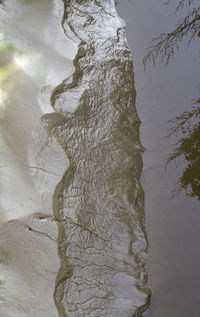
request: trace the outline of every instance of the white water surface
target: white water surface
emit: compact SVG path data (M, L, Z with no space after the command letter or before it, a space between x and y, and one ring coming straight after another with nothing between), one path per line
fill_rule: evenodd
M1 190L3 194L0 198L1 213L0 217L1 221L13 219L37 212L50 213L52 206L51 198L55 187L67 167L66 156L62 157L63 151L53 139L49 139L40 122L42 115L53 111L49 101L53 88L74 72L72 60L76 53L76 45L66 37L61 25L63 10L63 5L61 1L25 1L7 0L1 10L1 17L0 21L1 33L0 51L4 58L1 64L1 102L0 106L1 110L0 140L1 144L0 168Z
M40 0L27 1L7 0L0 7L0 317L47 317L59 316L53 298L56 277L59 266L59 259L57 253L57 225L53 218L52 204L55 187L62 177L69 164L64 152L54 138L48 135L41 122L41 117L45 114L53 111L50 102L50 97L53 89L63 80L71 76L74 72L73 61L77 48L73 42L66 37L62 28L63 5L62 1Z

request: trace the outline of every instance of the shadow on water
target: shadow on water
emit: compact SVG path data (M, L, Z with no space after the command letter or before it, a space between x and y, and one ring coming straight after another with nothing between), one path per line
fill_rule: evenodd
M197 98L192 104L192 109L185 111L174 119L168 120L171 126L168 130L168 137L174 136L178 139L174 145L174 149L167 159L166 166L173 161L180 162L180 158L184 162L180 178L178 180L172 194L172 198L182 190L184 191L187 197L195 197L200 201L200 138L199 140L200 132L200 98ZM175 28L170 33L161 33L160 36L153 38L146 50L143 60L145 70L148 63L152 63L155 65L158 61L167 65L172 57L179 51L179 45L183 40L187 40L187 45L188 47L192 41L200 37L200 7L198 7L198 1L194 0L179 0L176 11L181 11L185 7L187 7L188 11L177 24Z

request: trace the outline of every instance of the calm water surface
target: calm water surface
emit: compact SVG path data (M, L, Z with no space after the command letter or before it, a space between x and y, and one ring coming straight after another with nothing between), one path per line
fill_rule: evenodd
M148 293L145 267L146 255L146 238L142 222L143 216L143 194L139 180L141 168L141 148L139 140L139 122L135 107L135 91L133 85L132 63L123 30L116 36L116 31L125 24L117 17L112 1L89 2L87 7L74 0L67 3L78 4L70 10L62 29L61 21L64 8L61 1L23 1L9 0L1 11L0 30L0 77L1 83L0 98L1 186L1 220L0 233L2 238L0 248L0 296L2 316L56 316L57 312L53 300L53 291L60 316L110 316L132 315L145 301ZM146 150L143 156L144 164L142 183L146 197L146 217L150 248L149 267L151 288L153 293L151 309L144 315L151 317L199 317L200 239L199 227L200 211L198 197L186 198L184 191L171 198L177 180L182 174L181 165L170 164L166 172L165 165L167 158L174 149L175 138L164 139L170 126L167 121L189 109L193 99L198 98L199 57L198 52L198 42L194 42L188 50L181 44L179 54L173 57L167 67L148 65L146 73L142 64L144 52L151 38L171 29L184 12L175 13L176 3L166 5L160 0L121 0L118 7L119 15L127 21L127 34L134 61L135 82L137 93L137 110L142 121L141 138ZM63 33L69 33L68 22L73 26L70 34L76 44L72 43ZM73 66L72 61L79 45L79 56ZM57 241L59 248L60 264L57 257ZM59 237L57 240L57 225L59 221ZM75 68L75 77L69 79ZM26 260L20 256L26 252ZM71 168L65 173L69 164L68 156ZM54 200L54 215L51 207Z
M186 198L184 191L171 199L175 184L183 171L180 165L172 163L165 172L166 159L174 150L173 144L178 140L174 137L167 140L163 138L168 134L167 129L171 126L167 121L191 109L191 103L199 96L199 41L193 42L187 50L187 42L180 45L179 53L173 57L167 67L160 65L154 66L148 65L145 73L142 63L144 52L152 38L163 32L169 32L184 15L185 10L175 13L177 2L169 2L168 6L161 1L151 0L122 0L118 6L118 12L125 20L127 24L127 34L134 61L137 96L137 110L142 121L141 132L142 144L147 148L143 156L144 161L143 186L146 196L146 218L148 234L150 245L150 255L149 262L150 282L153 294L151 308L147 316L156 317L185 317L192 316L196 317L200 315L199 299L200 295L200 233L199 229L200 217L200 206L197 198ZM197 168L196 173L200 173Z
M141 316L149 305L149 294L146 264L148 248L144 219L144 196L140 181L142 166L142 148L139 136L140 121L136 112L134 80L132 57L126 41L125 24L116 12L114 0L82 1L78 0L64 1L65 8L62 1L27 1L7 0L0 8L1 17L0 24L1 31L0 54L5 57L1 61L1 111L0 140L4 146L1 150L1 197L0 204L1 217L0 236L5 236L0 241L0 294L0 315L5 317L50 316L71 317L92 316L118 317L125 316ZM24 260L24 252L29 262ZM77 51L77 57L72 61ZM57 236L56 224L59 230ZM19 284L24 291L19 290Z

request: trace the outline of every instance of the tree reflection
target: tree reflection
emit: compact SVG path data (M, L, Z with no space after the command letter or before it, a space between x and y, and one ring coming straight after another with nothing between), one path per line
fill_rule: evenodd
M196 102L196 107L195 107L190 111L186 111L181 115L170 121L173 125L169 130L170 132L169 136L178 134L182 136L175 145L174 152L168 157L167 164L171 162L180 158L183 158L186 164L186 166L183 170L182 174L177 184L174 195L184 189L186 196L197 197L200 201L200 119L200 108L197 104L200 105L200 97Z
M180 0L178 5L177 10L179 10L183 8L185 2L187 2L190 9L183 19L180 20L175 28L171 32L167 33L162 33L157 37L153 38L146 50L143 60L144 65L146 68L147 62L151 62L155 63L158 58L160 58L161 63L168 64L170 59L179 49L179 44L184 38L188 38L188 45L194 40L200 37L200 7L191 7L193 2L197 2L193 0Z
M175 189L173 195L178 194L181 190L185 191L186 196L195 197L200 201L200 96L193 104L192 110L183 112L181 115L169 121L171 125L168 137L174 135L179 138L175 146L174 151L168 158L166 166L171 162L182 158L185 163L182 174L178 181ZM145 68L146 68L147 63L152 62L154 65L159 58L161 63L168 64L171 58L179 49L180 42L186 37L188 41L188 45L190 45L191 41L200 37L200 7L195 6L198 1L192 0L180 0L178 3L177 10L181 10L187 4L189 8L189 12L184 17L170 33L163 33L158 37L154 38L151 42L145 53L143 61Z

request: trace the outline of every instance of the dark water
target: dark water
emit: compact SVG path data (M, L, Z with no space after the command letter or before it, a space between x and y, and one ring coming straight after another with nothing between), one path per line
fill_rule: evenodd
M151 309L147 316L156 317L200 316L199 300L200 288L199 282L200 276L200 235L199 226L200 220L199 187L193 190L194 198L186 197L186 194L193 192L187 188L172 199L173 192L176 188L176 184L183 175L184 170L187 165L180 158L176 164L172 162L165 172L165 166L168 156L174 152L174 144L180 139L181 133L169 139L163 139L170 132L166 130L173 126L167 121L181 115L185 111L192 111L192 102L199 97L199 39L192 43L187 49L187 40L179 44L179 52L171 58L169 64L165 67L159 63L154 67L149 63L145 73L142 63L144 52L152 38L158 36L162 33L171 31L179 20L189 11L187 6L182 10L175 13L178 2L169 1L168 5L161 1L136 1L127 0L119 2L118 11L127 23L127 37L133 55L137 96L137 110L142 121L141 130L141 136L142 144L147 148L143 156L144 162L144 168L142 185L145 191L145 207L148 235L150 243L149 271L151 288L153 293ZM199 158L199 150L198 143L199 137L197 129L196 140L197 155L194 159L194 176L190 173L191 179L199 179L200 175L198 162ZM192 138L187 147L189 150L194 143ZM185 136L190 136L187 130Z

